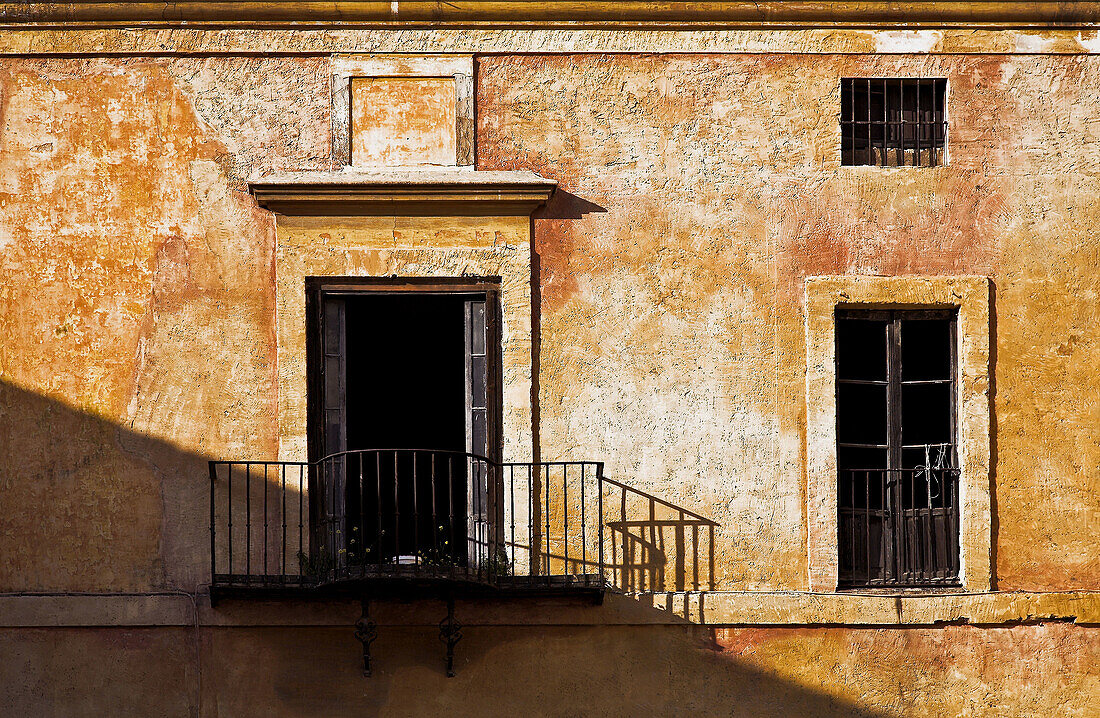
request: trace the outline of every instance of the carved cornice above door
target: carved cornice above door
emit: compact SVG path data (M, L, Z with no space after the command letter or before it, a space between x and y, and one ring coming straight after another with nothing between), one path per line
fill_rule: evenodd
M311 216L504 216L528 215L548 201L556 185L556 180L544 178L530 171L479 171L455 169L439 170L414 169L371 172L310 172L273 175L249 183L249 190L260 206L282 215Z

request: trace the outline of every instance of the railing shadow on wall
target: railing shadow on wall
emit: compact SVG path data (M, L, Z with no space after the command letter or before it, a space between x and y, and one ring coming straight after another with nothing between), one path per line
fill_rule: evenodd
M720 524L699 514L604 476L605 498L605 523L611 534L608 568L611 585L625 592L709 591L713 589L715 569L714 549L715 531Z

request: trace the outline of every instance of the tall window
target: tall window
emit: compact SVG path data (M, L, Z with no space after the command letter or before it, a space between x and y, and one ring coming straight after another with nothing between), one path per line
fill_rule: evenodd
M956 312L952 310L836 310L839 578L841 587L872 586L926 586L958 583L959 569L959 528L955 406L956 366Z
M916 166L931 167L943 164L947 130L945 109L946 79L899 79L859 78L841 80L842 165Z

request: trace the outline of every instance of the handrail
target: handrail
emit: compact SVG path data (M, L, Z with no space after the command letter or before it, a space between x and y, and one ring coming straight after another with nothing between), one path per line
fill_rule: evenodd
M343 456L359 454L372 453L417 452L421 453L444 454L455 456L461 456L478 460L493 464L493 460L483 455L474 453L454 450L441 449L385 447L387 448L356 449L334 452L309 463L311 465L319 464L327 460Z

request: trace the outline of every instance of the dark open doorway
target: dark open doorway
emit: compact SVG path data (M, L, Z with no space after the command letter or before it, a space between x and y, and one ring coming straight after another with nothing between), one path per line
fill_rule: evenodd
M426 294L362 294L345 298L347 350L346 449L436 449L462 452L466 450L464 309L467 301L484 299L468 295Z
M465 565L470 557L470 539L487 519L485 500L487 461L469 456L495 456L494 428L496 424L494 371L500 348L495 321L495 291L472 286L399 286L381 285L319 285L311 295L316 325L312 367L318 369L311 394L311 446L315 457L331 457L321 462L318 521L327 526L319 540L337 546L338 564L357 565L436 563L445 566Z

